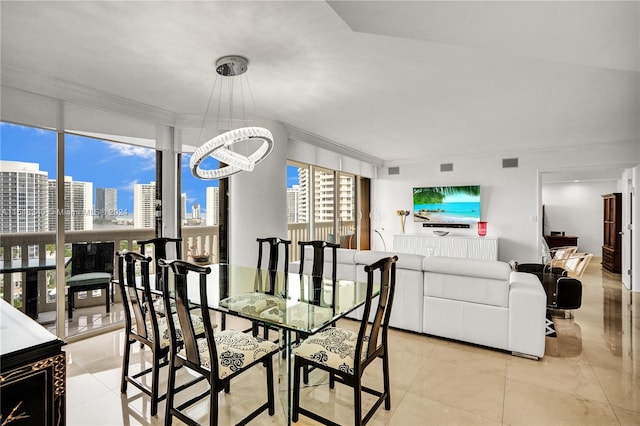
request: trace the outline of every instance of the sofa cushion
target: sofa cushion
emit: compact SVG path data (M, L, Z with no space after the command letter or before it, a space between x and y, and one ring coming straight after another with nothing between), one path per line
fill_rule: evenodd
M508 307L509 295L509 280L511 272L509 265L503 262L440 257L426 257L423 263L424 273L424 295L427 296L504 307Z

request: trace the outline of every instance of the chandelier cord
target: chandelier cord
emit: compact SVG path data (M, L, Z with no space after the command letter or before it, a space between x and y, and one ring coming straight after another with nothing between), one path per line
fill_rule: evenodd
M211 103L211 101L213 98L217 81L218 81L218 76L216 76L210 92L210 94L204 116L203 115L202 123L198 137L198 142L201 142L202 133L205 126L206 121ZM218 110L218 119L216 120L219 120L219 107Z

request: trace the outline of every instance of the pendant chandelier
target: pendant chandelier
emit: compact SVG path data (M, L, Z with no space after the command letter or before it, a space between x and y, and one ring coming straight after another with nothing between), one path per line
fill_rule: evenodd
M242 171L252 172L254 167L270 154L273 148L273 136L268 129L260 127L242 127L229 130L207 141L194 151L190 161L190 166L193 176L202 179L221 179ZM216 90L216 86L220 87L218 98L217 126L220 126L220 107L222 95L222 83L217 85L218 77L230 79L228 83L229 91L229 129L232 124L234 83L248 70L248 60L241 56L223 56L216 61L216 76L204 117L200 134L204 128L209 109ZM234 145L239 143L254 144L259 143L258 147L252 154L244 155L232 149ZM204 169L199 166L209 155L220 162L221 167L216 169ZM244 85L240 84L242 103L242 113L244 121ZM250 89L247 80L247 88L251 96Z

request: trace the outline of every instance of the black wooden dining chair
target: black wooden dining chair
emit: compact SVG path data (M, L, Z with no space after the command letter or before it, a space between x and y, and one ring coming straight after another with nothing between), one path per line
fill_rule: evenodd
M182 238L159 237L146 240L136 241L140 249L140 253L147 256L146 249L149 245L153 247L153 255L156 290L162 289L161 278L162 274L159 273L158 259L182 259ZM174 245L172 253L169 254L170 244Z
M336 293L337 271L337 250L341 245L321 240L315 240L311 241L299 241L300 251L300 266L299 273L301 277L301 284L305 282L302 278L305 274L311 276L311 286L308 290L310 291L308 299L303 301L316 305L328 305L332 308L335 307L337 294ZM331 279L332 287L331 295L332 299L329 301L322 300L325 294L323 286L325 285L325 266L327 257L325 253L329 250L329 259L331 263L331 270L327 277ZM306 366L303 370L303 380L306 385L309 381L309 373L313 368L310 366ZM309 334L302 332L298 332L296 338L297 341L308 338ZM318 310L318 312L328 312L328 316L334 312L322 311ZM310 249L307 257L306 248ZM301 289L301 294L304 294L304 289ZM322 317L317 320L323 321ZM335 326L335 322L330 325Z
M159 260L163 274L173 273L175 286L176 316L169 316L170 348L169 372L165 424L171 425L173 416L190 425L201 424L188 416L184 410L209 395L209 425L218 425L219 400L217 394L223 390L228 391L228 382L253 366L262 364L266 367L267 401L244 418L239 424L246 424L267 409L270 416L275 413L273 368L272 357L279 347L274 343L243 332L231 330L223 330L214 334L208 309L201 309L205 326L204 337L199 337L194 331L193 318L189 313L189 301L194 296L198 296L202 308L208 306L207 283L206 275L212 272L210 268L178 260L169 261ZM206 391L177 406L173 403L176 389L176 369L184 366L208 380L210 386ZM190 294L186 279L189 273L198 275L198 294ZM182 331L183 347L179 344L177 330L179 325ZM166 310L169 310L168 297L165 297ZM164 281L169 277L165 275Z
M358 332L336 327L331 327L304 340L293 351L295 357L292 420L297 423L300 413L327 425L337 425L339 424L300 406L300 370L309 365L330 372L329 386L333 388L334 381L352 387L354 392L354 425L362 425L367 423L380 405L384 402L386 411L391 409L388 343L387 331L394 297L397 256L381 259L370 265L364 266L367 273L367 290L363 315ZM383 392L362 385L362 377L366 368L377 358L382 358L383 378ZM378 397L370 410L362 418L362 391ZM379 295L374 296L373 286L378 283L380 287ZM373 323L367 322L373 309ZM373 302L377 296L377 305Z
M129 382L151 398L151 415L156 416L159 402L166 398L166 393L159 394L159 375L160 369L168 364L169 345L170 341L167 320L163 313L156 310L157 305L154 301L162 302L162 292L151 288L149 270L149 265L152 259L136 252L118 252L118 282L123 303L125 316L125 329L126 333L121 376L121 393L126 393ZM133 375L129 374L131 346L137 342L151 351L151 367L145 368ZM195 329L200 335L205 331L199 311L191 313L194 317ZM151 374L151 386L148 386L143 378ZM187 386L202 380L202 377L189 382ZM140 277L136 278L136 270L140 270Z
M285 280L287 279L289 259L289 248L292 241L276 237L257 237L258 247L257 270L254 287L257 293L268 295L257 299L253 296L252 308L258 313L274 307L278 307L279 299L267 296L274 296L277 285L277 278L279 269L282 272ZM259 326L263 326L263 337L267 340L270 328L266 324L252 321L252 332L254 336L258 336ZM279 265L282 259L282 265L280 269Z

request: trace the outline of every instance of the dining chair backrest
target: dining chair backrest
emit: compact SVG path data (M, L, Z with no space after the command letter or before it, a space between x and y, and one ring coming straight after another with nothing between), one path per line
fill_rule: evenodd
M388 328L394 297L396 277L396 264L398 257L394 256L381 259L370 265L364 266L367 274L367 288L363 314L359 330L354 359L354 370L359 371L363 363L367 364L377 357L387 344L387 338ZM380 287L377 303L374 307L376 297L373 293L373 289L377 282ZM366 354L361 353L365 342L367 350ZM366 320L371 317L372 309L375 309L371 322Z
M331 278L333 286L331 306L335 306L335 298L336 296L335 287L337 276L337 250L341 245L321 240L313 240L311 241L299 241L300 251L300 262L299 273L301 278L300 283L304 284L303 275L310 275L312 280L312 293L307 301L313 304L321 304L320 298L324 293L322 286L324 281L324 277ZM328 277L324 267L329 260L331 271ZM330 251L329 259L327 259L326 250ZM302 295L305 289L301 289Z
M208 307L207 286L206 276L211 272L211 267L198 265L180 260L174 260L168 261L160 258L159 263L165 280L169 279L168 274L173 274L175 297L175 311L179 323L175 324L174 315L167 316L169 328L171 351L176 352L178 348L178 333L176 329L180 328L186 364L199 368L202 364L201 356L198 347L198 335L194 321L194 317L191 313L189 299L194 296L189 292L188 283L188 274L192 273L198 275L198 290L205 335L208 347L209 360L217 360L217 354L212 323ZM168 313L171 308L167 289L163 289L166 310ZM209 366L213 372L214 377L218 377L218 363L212 361Z
M182 259L182 238L159 237L137 242L140 248L140 254L147 255L146 250L148 246L152 246L153 250L154 268L156 289L161 291L162 287L161 278L162 274L160 274L158 264L158 259ZM169 244L174 244L173 250L170 249Z
M118 252L118 272L123 274L119 281L124 308L127 332L133 332L147 340L149 346L159 345L160 336L157 320L157 314L151 291L149 266L152 259L136 252ZM140 270L140 278L136 280L136 270Z
M96 272L106 272L113 275L114 269L114 241L108 242L76 243L72 243L71 272L71 276L87 273Z
M261 271L265 269L263 265L266 263L266 269L269 278L268 283L269 288L265 292L269 294L273 294L276 287L276 278L278 270L284 272L285 277L288 272L289 254L289 247L292 241L282 239L278 237L270 237L260 238L256 239L258 243L258 254L257 265L258 273L256 276L256 290L263 290L263 283L260 281L262 276ZM282 267L279 269L279 260L283 258ZM283 253L279 253L282 249Z

